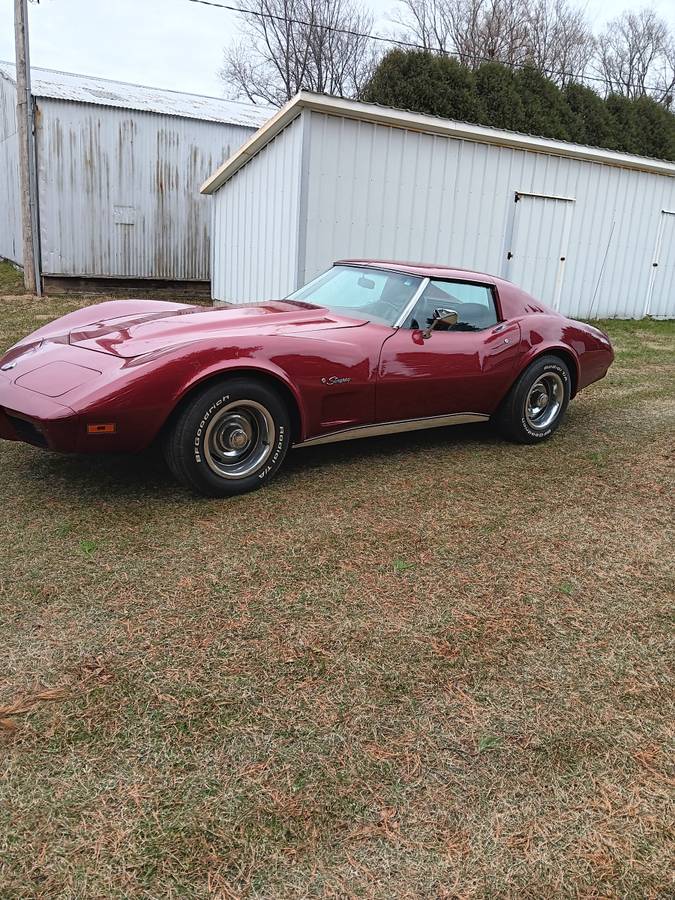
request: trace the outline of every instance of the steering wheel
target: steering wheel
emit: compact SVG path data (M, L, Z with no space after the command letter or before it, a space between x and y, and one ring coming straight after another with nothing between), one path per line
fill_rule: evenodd
M389 310L394 314L394 321L398 318L400 314L400 308L391 301L384 299L380 299L373 304L372 303L371 309L376 315L378 314L377 310L381 307L384 307Z

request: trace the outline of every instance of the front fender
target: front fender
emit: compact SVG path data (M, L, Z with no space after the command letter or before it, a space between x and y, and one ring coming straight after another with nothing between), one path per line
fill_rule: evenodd
M301 395L287 373L277 365L270 361L261 361L248 358L244 360L235 359L213 363L191 377L182 387L174 402L174 407L183 401L186 396L201 385L217 377L241 373L250 374L256 374L275 380L285 387L295 401L300 419L300 426L303 437L306 429L306 413Z
M148 355L145 359L135 358L125 361L113 356L79 349L78 355L86 354L92 365L99 362L104 374L73 395L67 395L76 413L93 421L118 423L115 438L105 442L116 451L133 452L144 449L157 437L178 406L191 392L214 378L232 373L257 373L277 383L296 404L300 430L305 428L305 410L295 386L285 371L270 361L245 355L223 359L222 347L205 360L204 348L197 345L184 345L179 353L174 349ZM68 348L72 353L77 348Z

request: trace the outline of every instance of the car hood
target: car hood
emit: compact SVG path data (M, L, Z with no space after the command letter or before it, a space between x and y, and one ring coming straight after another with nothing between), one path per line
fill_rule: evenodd
M193 342L226 337L281 333L289 335L363 326L365 321L338 316L324 308L297 302L275 301L244 306L219 308L184 306L104 319L69 331L68 340L72 345L125 358L132 358Z

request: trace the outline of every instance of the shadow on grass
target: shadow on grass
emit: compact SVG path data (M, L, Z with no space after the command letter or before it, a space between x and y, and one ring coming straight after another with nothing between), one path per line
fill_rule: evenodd
M62 454L25 447L26 453L15 466L15 484L24 480L25 486L41 484L48 488L49 494L70 495L95 501L113 496L119 501L160 500L183 499L190 495L172 477L161 456L154 448L139 454L127 455L92 455Z
M307 448L299 448L288 456L284 466L288 472L298 472L332 466L338 463L356 464L373 460L382 460L388 457L393 461L403 454L430 453L446 454L464 448L473 443L486 448L504 442L489 424L451 426L378 437L366 438Z
M16 455L15 480L48 485L51 492L74 493L81 497L99 498L112 495L122 502L126 500L181 500L194 495L175 481L156 446L135 455L74 455L46 452L16 444L26 453ZM285 476L302 476L303 472L321 473L322 468L333 477L335 464L344 464L345 468L389 460L394 464L402 456L413 454L448 454L473 444L475 450L491 448L504 442L488 425L465 425L336 443L289 452L284 464L276 479L281 483Z

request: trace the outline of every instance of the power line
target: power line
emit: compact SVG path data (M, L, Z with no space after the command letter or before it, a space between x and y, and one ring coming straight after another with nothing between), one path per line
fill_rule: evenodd
M316 22L310 22L269 12L265 12L208 0L187 0L190 2L246 15L250 15L263 19L270 19L311 28L318 28L349 36L368 39L373 41L455 57L461 62L466 59L483 63L496 62L509 68L524 69L528 63L507 62L488 57L476 56L458 51L452 51L439 47L430 47L396 38L353 30ZM542 74L572 79L576 81L591 81L599 83L611 89L615 86L613 80L597 76L585 75L538 67ZM661 91L663 86L651 85L644 85L643 90ZM629 83L623 86L637 89L638 85Z
M188 0L191 2L235 12L236 13L252 15L261 18L266 18L278 21L283 21L311 28L318 28L338 33L406 47L420 49L429 49L417 44L399 39L360 32L351 29L347 29L316 22L310 22L283 16L268 12L263 13L259 11L215 2L211 0Z

